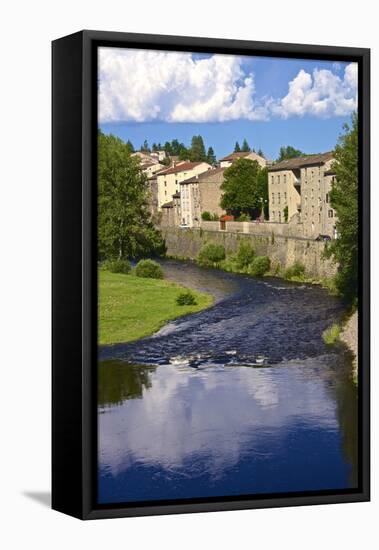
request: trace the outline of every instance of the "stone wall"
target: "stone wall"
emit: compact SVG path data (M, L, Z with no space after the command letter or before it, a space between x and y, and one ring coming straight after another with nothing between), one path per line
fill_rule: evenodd
M224 245L227 254L232 254L237 251L242 240L249 240L258 255L266 255L270 257L273 266L278 265L285 269L297 262L304 264L307 276L318 278L331 277L336 273L336 266L329 260L323 259L322 254L326 243L312 240L270 235L265 236L242 233L235 233L224 231L209 231L202 228L175 228L161 228L163 238L165 239L168 255L180 258L195 259L203 245L210 242Z
M260 236L270 236L274 233L274 236L305 238L304 233L304 228L302 223L297 223L295 220L291 223L259 222L255 221L251 222L242 222L230 221L225 223L225 228L226 232L252 234ZM220 222L210 222L201 220L201 226L204 230L211 231L220 231Z

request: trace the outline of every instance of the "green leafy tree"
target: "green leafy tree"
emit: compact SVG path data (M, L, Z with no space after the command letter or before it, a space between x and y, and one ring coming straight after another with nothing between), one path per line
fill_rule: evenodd
M193 136L191 142L191 146L189 152L189 157L190 161L196 162L205 161L207 160L207 156L205 150L203 139L201 135L197 135L199 136Z
M267 169L261 169L258 162L243 158L237 161L224 171L224 181L221 186L223 194L220 204L223 209L225 209L237 217L244 213L252 218L259 216L263 205L268 195L267 188Z
M147 199L147 180L140 167L139 159L131 156L128 146L118 138L112 135L106 135L99 131L98 136L98 245L100 260L107 260L133 258L151 254L163 250L163 242L160 235L151 223L146 205Z
M236 141L234 149L234 152L240 152L241 150L240 146L238 141Z
M282 146L279 152L279 156L277 160L279 162L283 160L299 157L304 156L303 152L291 146Z
M245 137L242 144L242 146L241 151L244 152L250 152L251 150L249 145Z
M207 153L207 161L210 165L214 165L216 162L216 157L214 151L212 147L209 147Z
M340 137L334 152L335 161L333 165L336 175L330 194L330 203L336 212L337 218L336 226L337 232L337 238L327 248L326 255L334 258L338 265L338 270L335 281L337 290L349 303L353 303L357 300L358 282L358 165L358 119L356 114L353 114L350 126L346 123L343 128L344 132Z

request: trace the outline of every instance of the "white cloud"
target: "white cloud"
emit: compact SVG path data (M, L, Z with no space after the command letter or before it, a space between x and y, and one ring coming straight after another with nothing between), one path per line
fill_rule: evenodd
M287 95L274 103L271 107L273 113L282 117L311 115L319 117L345 116L357 109L357 86L358 80L357 67L357 63L352 63L346 66L343 78L326 69L319 70L315 69L312 75L301 69L298 74L289 84L289 90Z
M345 67L343 79L329 70L314 70L312 74L301 70L289 84L288 94L282 98L266 97L257 100L253 73L244 71L244 57L215 55L197 60L187 53L110 48L101 48L99 54L100 91L99 96L99 118L100 122L133 121L139 122L161 120L168 122L210 122L242 119L255 120L266 120L274 116L283 117L311 115L321 117L340 116L348 114L357 108L357 65L353 63Z

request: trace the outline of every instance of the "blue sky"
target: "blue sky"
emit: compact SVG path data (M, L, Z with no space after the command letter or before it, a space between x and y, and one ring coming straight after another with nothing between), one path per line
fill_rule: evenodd
M202 134L207 147L211 145L219 158L232 151L237 140L241 143L245 136L252 148L261 148L268 158L276 159L281 145L290 145L309 153L326 151L333 148L345 122L349 121L352 112L356 109L357 95L357 68L355 63L342 63L257 57L198 55L182 53L101 48L99 56L99 125L105 133L112 133L126 140L130 139L137 149L146 138L149 143L170 141L175 138L189 145L192 135Z

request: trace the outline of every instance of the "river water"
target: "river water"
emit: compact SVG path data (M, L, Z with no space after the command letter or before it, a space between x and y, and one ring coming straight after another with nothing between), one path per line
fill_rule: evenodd
M102 347L99 352L98 461L98 503L112 503L326 490L357 487L357 394L351 375L351 357L343 347L328 347L322 341L322 331L342 316L341 303L319 287L287 283L274 279L258 279L202 268L187 262L164 261L165 277L214 294L215 304L212 308L171 322L153 336L133 343Z

